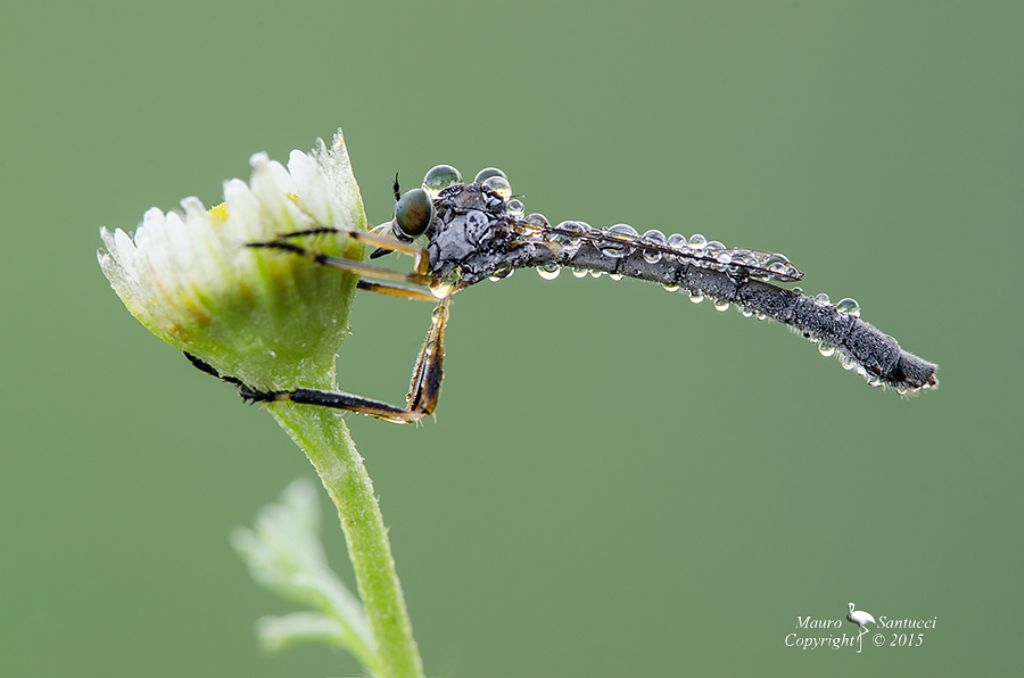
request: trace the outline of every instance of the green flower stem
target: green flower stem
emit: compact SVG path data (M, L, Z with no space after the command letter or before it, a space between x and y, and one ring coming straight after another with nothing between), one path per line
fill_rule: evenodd
M383 678L422 678L424 673L401 588L382 516L370 478L340 413L323 408L280 402L267 407L279 424L303 450L315 468L338 511L346 538L359 590L377 647Z

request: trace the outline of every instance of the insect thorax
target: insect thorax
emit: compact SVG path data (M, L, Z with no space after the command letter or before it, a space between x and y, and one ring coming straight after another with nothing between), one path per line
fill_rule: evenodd
M514 229L515 218L506 212L506 201L476 183L451 186L440 193L435 201L436 217L428 232L431 273L442 279L457 279L470 285L504 269L514 267L535 257L535 247L543 244L523 241Z

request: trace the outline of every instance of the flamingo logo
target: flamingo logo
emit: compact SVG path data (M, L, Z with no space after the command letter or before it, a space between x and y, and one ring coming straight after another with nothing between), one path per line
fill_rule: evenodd
M857 625L860 629L857 639L858 643L858 654L862 652L862 636L869 632L865 625L869 623L873 624L877 624L875 618L868 612L861 610L857 610L854 602L848 603L849 611L846 618L852 623Z

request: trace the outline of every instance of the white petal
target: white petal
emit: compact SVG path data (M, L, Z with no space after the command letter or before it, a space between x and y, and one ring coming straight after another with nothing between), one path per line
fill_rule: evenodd
M192 218L197 216L201 217L207 213L207 211L201 200L195 196L189 196L184 198L179 202L185 212L186 218Z
M278 230L292 230L296 227L295 220L299 216L293 201L295 195L293 178L280 163L267 160L265 156L258 154L253 157L253 171L250 182L252 192L259 202L260 208L264 215L264 221L274 221L278 226Z
M333 216L333 224L348 228L363 227L363 211L358 189L352 170L343 136L339 129L329 150L320 139L314 151L314 156L326 179Z
M302 206L313 218L317 224L326 225L333 223L326 179L317 163L306 154L298 150L293 150L289 156L288 169L292 176L296 187L296 193L300 196Z
M133 268L134 268L136 249L132 239L121 229L117 229L114 234L114 241L115 247L111 250L121 267L130 275L134 274Z
M226 241L238 246L247 242L261 240L265 235L270 237L274 234L263 227L260 211L259 203L247 184L239 179L232 179L224 184L224 194L227 211L227 219L224 232Z
M144 215L142 226L136 231L135 238L136 245L140 247L145 247L145 243L155 243L154 246L158 246L158 243L164 239L165 214L157 208L150 208Z
M196 214L194 207L186 204L190 199L186 199L181 202L186 210L187 218L185 224L177 220L172 223L168 220L167 237L168 244L173 260L178 268L186 268L194 262L195 254L192 241L189 236L189 221L203 218ZM197 228L203 228L199 224ZM202 211L202 215L207 214Z

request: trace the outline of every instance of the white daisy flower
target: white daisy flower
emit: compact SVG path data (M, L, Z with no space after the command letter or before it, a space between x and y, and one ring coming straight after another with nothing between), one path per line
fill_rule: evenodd
M183 213L149 209L132 237L122 230L100 229L105 248L98 252L100 267L129 311L149 330L173 346L203 358L217 370L261 389L293 386L297 375L333 383L335 354L347 331L347 316L356 281L356 276L312 264L306 259L268 250L246 248L248 242L271 240L281 233L320 226L365 230L366 215L340 130L329 149L320 139L311 154L292 150L287 168L260 153L251 156L252 174L249 184L235 178L224 183L224 202L208 209L194 196L181 201ZM321 252L361 260L364 248L352 239L336 236L320 236L316 243Z

